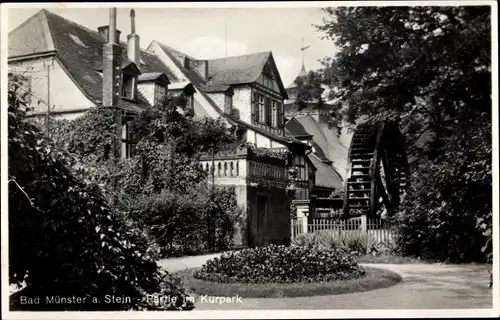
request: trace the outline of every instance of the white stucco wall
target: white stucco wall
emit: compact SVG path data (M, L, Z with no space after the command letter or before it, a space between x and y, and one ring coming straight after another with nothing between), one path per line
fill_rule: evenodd
M210 93L208 94L207 94L216 104L221 110L224 110L225 94L223 93Z
M31 76L31 91L33 94L30 107L34 108L35 113L43 113L47 112L47 105L43 103L38 104L38 99L48 102L50 101L52 112L78 110L87 109L96 105L92 101L85 96L64 70L58 61L51 57L34 60L19 62L11 62L8 66L9 72L16 74L23 74L27 76ZM48 68L50 68L50 93L48 89Z
M233 103L233 109L238 110L239 115L239 119L247 123L251 123L251 87L238 87L234 88Z
M286 148L286 146L263 135L258 133L252 129L248 129L246 137L247 137L247 142L250 143L255 144L258 148L262 147L269 148Z
M270 148L271 146L271 142L269 138L262 135L258 133L256 135L256 145L258 148L262 147L266 148Z
M147 100L150 105L154 105L155 82L144 82L142 83L138 83L137 88L137 89Z

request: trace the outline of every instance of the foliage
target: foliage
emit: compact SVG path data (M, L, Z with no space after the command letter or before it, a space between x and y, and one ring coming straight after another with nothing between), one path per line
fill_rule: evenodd
M321 76L317 73L313 72L309 72L304 76L300 76L295 79L294 83L297 87L297 100L301 102L315 101L319 102L323 102L323 98L322 94L324 90L322 87L323 82Z
M316 247L308 248L297 246L290 247L271 245L270 246L247 249L237 252L229 252L208 261L193 274L195 278L214 282L231 283L235 282L248 283L284 283L307 282L319 282L359 278L364 275L364 271L351 256L339 250L324 250Z
M317 247L323 249L333 249L338 250L355 255L368 254L376 254L382 250L382 243L376 239L373 235L365 232L351 231L319 231L312 233L299 234L293 241L292 245L303 246L309 248Z
M131 309L174 310L193 309L193 304L185 300L185 292L178 281L160 268L153 259L154 254L147 244L148 240L134 226L127 222L122 213L111 208L103 194L102 188L89 180L89 173L76 158L59 148L34 126L25 120L25 112L14 92L9 92L8 127L9 177L9 279L11 284L25 283L26 287L11 296L11 307L16 309L43 310L127 310ZM86 303L46 304L45 297L87 297ZM145 298L149 295L178 297L178 303L167 301L157 304ZM40 304L19 304L20 296L33 298L40 297ZM131 300L124 303L106 303L105 296L112 297L126 297ZM99 299L98 304L93 298Z
M148 234L156 240L156 245L160 245L160 256L228 248L231 244L237 207L235 202L225 201L229 194L216 190L214 195L206 182L206 173L201 170L198 159L201 153L212 149L216 151L233 142L234 138L232 134L220 119L195 119L192 114L185 112L185 98L179 97L165 97L163 104L147 109L135 117L127 116L128 136L135 148L134 154L128 159L115 159L111 152L117 130L115 123L116 112L109 108L91 108L82 116L72 121L58 120L51 127L51 136L55 142L78 157L92 173L92 179L103 186L109 199Z
M255 144L248 142L246 142L238 146L241 148L247 148L251 154L252 154L258 157L268 157L283 160L287 159L289 157L290 153L288 149L283 151L279 150L274 150L269 148L261 147L257 148Z
M374 123L382 120L393 119L398 121L405 135L412 172L411 185L402 208L400 245L405 254L428 255L444 260L484 260L491 251L491 214L492 210L491 141L491 18L490 6L442 6L438 7L348 7L328 8L324 10L328 17L318 29L340 49L336 56L326 58L319 73L330 89L330 98L342 101L347 106L334 116L353 125L360 122Z
M146 196L140 196L131 204L130 216L149 231L155 238L157 243L161 248L161 256L174 256L180 254L190 254L208 251L223 250L229 249L232 245L235 229L235 225L240 213L235 198L234 188L215 188L213 195L207 183L201 183L185 193L177 193L165 190L160 193ZM213 225L213 230L207 229ZM211 219L209 224L207 219Z

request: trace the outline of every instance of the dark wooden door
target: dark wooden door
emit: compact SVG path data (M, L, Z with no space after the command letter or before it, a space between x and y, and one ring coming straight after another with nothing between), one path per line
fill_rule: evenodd
M266 196L259 195L257 198L257 234L256 245L259 246L263 246L267 244L266 241L266 217L268 204L268 200Z

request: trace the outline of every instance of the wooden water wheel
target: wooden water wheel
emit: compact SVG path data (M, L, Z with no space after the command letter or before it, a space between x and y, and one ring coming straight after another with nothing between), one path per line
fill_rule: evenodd
M344 194L344 216L351 217L365 214L372 218L381 218L393 215L408 185L408 162L405 149L404 137L399 130L397 123L388 121L374 125L361 125L355 132L352 138L348 155L348 166Z

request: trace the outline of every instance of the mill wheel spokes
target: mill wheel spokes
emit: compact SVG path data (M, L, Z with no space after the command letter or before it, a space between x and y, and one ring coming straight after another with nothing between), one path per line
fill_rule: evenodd
M346 216L357 216L363 214L378 218L392 215L400 200L400 196L406 186L407 159L404 150L404 139L394 123L387 122L372 126L364 126L358 129L353 136L349 152L347 177L345 185L344 212Z

